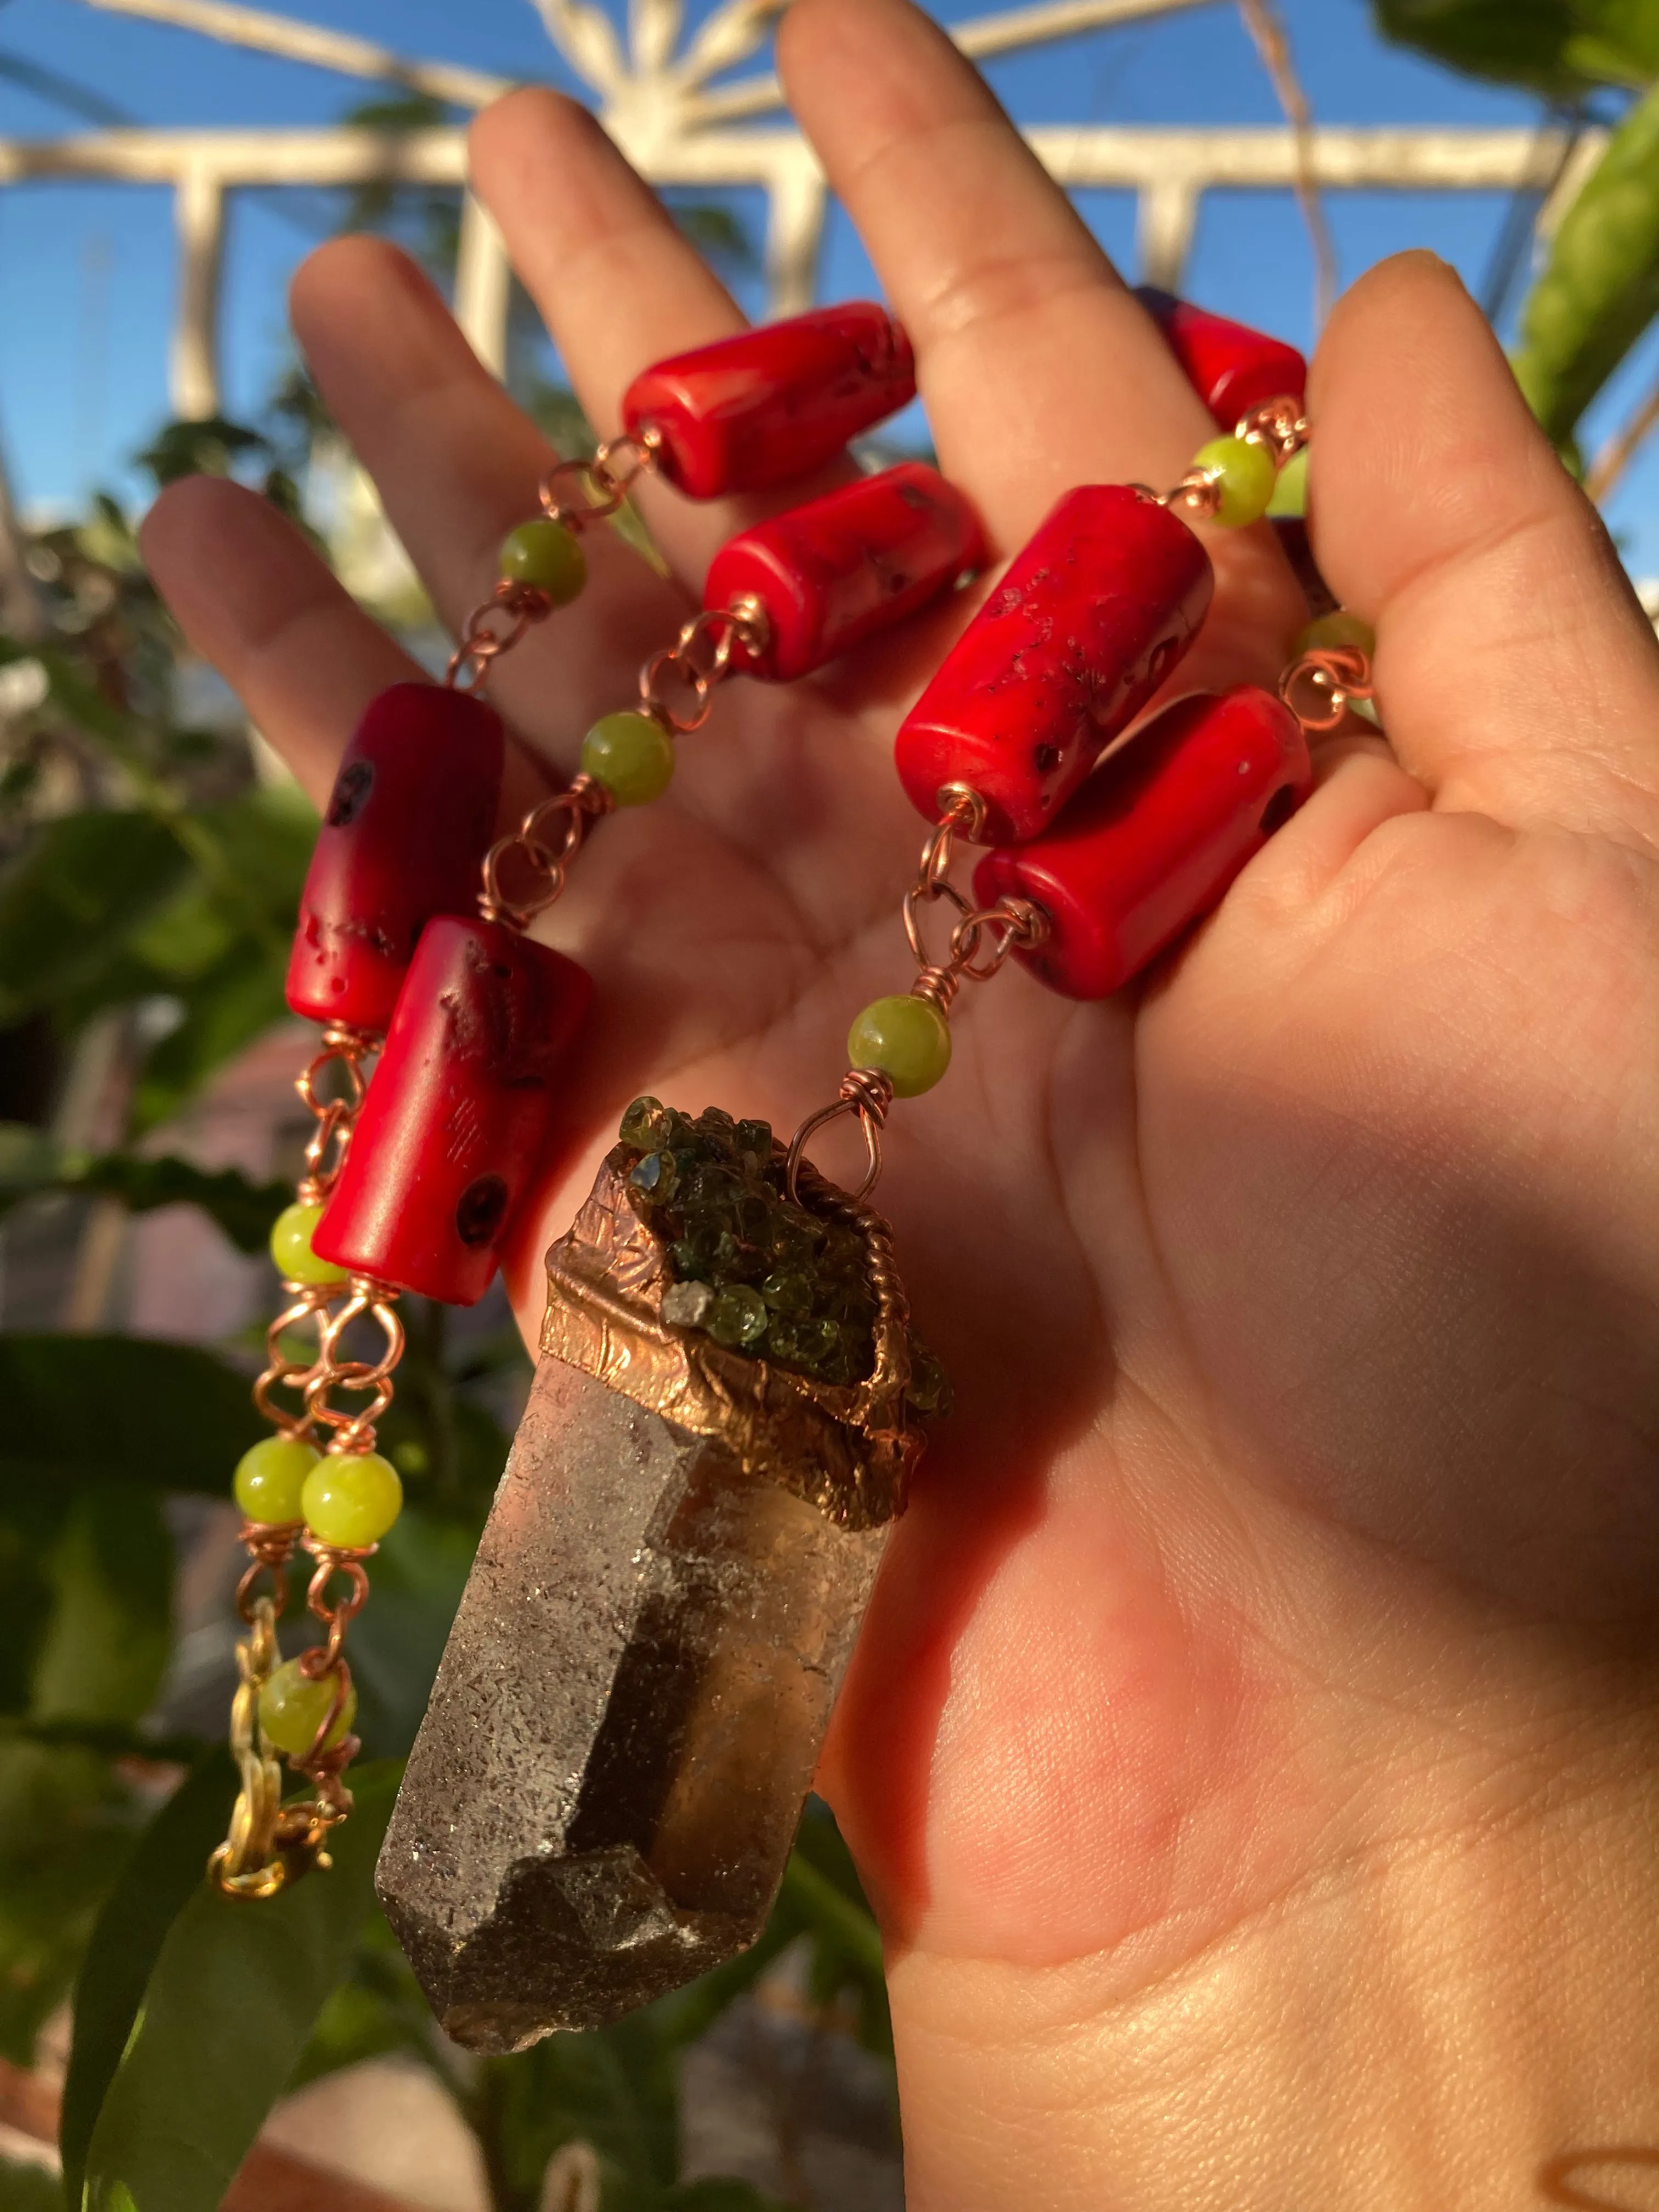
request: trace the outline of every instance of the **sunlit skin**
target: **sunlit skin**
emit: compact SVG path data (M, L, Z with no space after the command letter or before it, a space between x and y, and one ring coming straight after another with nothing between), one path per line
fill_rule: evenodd
M1131 997L1074 1007L1015 973L963 994L947 1079L893 1114L883 1190L921 1322L957 1374L959 1398L896 1533L822 1771L886 1931L913 2212L1521 2206L1577 2151L1659 2144L1659 2035L1643 1984L1655 1921L1655 1601L1659 1561L1659 652L1595 516L1532 426L1482 319L1443 264L1414 253L1372 270L1339 306L1314 364L1313 535L1334 590L1375 625L1388 735L1326 743L1316 793L1183 951ZM538 1268L635 1092L793 1123L833 1095L851 1017L909 978L897 909L922 834L892 775L892 731L965 616L957 602L800 688L730 685L662 798L601 826L547 933L595 973L599 1010L571 1074L564 1156L527 1212L509 1273L527 1334L539 1320ZM942 467L974 497L1004 558L1076 482L1174 481L1213 429L1120 280L964 64L905 0L796 0L779 38L784 84L913 339ZM489 590L501 535L532 512L547 445L472 359L424 278L386 244L331 244L299 273L292 315L311 368L452 629ZM512 94L475 126L474 176L600 430L640 368L736 327L733 305L586 115L544 90ZM228 483L178 484L149 519L145 550L177 617L317 799L364 702L412 669L270 507ZM632 701L637 662L671 635L733 526L801 495L697 507L647 485L641 501L673 580L596 532L586 592L498 667L494 693L521 742L512 805L575 765L586 725ZM1304 610L1264 527L1214 539L1218 600L1179 687L1272 679Z

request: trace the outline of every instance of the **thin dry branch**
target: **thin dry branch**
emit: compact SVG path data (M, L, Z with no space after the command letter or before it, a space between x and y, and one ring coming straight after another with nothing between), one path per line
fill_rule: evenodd
M1288 37L1273 0L1238 0L1240 13L1260 55L1293 137L1297 155L1297 178L1294 190L1309 236L1315 267L1315 331L1323 327L1335 295L1336 258L1315 172L1312 110L1296 70Z
M1659 382L1656 382L1626 421L1604 444L1587 471L1583 487L1589 498L1599 506L1607 499L1644 443L1659 422Z

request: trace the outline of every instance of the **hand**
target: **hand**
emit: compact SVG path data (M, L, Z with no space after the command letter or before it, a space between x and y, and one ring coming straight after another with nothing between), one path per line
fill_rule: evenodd
M1595 516L1534 428L1487 329L1449 269L1413 254L1372 271L1335 313L1312 375L1314 542L1340 598L1377 625L1379 701L1389 735L1325 744L1316 792L1182 951L1131 997L1077 1008L1011 971L959 1005L956 1065L940 1091L894 1115L883 1193L921 1323L958 1376L958 1400L900 1528L831 1737L824 1777L888 1934L913 2212L1091 2207L1518 2206L1575 2146L1652 2140L1656 2041L1639 1968L1650 1931L1659 1393L1659 651ZM794 691L732 685L659 806L603 826L548 932L594 970L601 1007L574 1098L580 1154L540 1197L511 1270L527 1334L540 1318L539 1267L635 1091L794 1122L835 1092L850 1016L909 975L897 910L923 830L896 788L890 735L963 619L953 605ZM797 0L780 34L785 85L915 342L942 467L976 501L1000 556L1016 550L1060 492L1078 481L1174 481L1212 428L1135 302L964 64L905 0ZM427 283L390 246L358 238L325 247L299 274L292 312L310 367L451 628L489 592L498 539L532 510L548 447L472 359ZM602 433L641 366L735 328L733 306L588 117L551 94L523 91L479 120L475 177ZM267 506L228 483L197 478L163 496L144 543L170 604L316 797L366 700L411 668ZM629 700L637 662L673 634L719 542L771 500L698 508L648 485L642 501L672 580L599 532L588 594L500 665L494 692L531 757L571 771L587 722ZM1273 680L1304 610L1266 529L1211 539L1217 605L1177 687Z

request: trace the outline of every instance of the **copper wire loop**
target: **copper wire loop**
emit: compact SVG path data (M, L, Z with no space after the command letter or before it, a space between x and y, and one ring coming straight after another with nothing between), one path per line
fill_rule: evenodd
M1309 734L1328 732L1340 726L1352 700L1370 700L1374 695L1369 657L1359 647L1346 646L1309 649L1285 669L1278 688L1282 700Z
M629 434L600 444L592 459L561 461L544 477L538 488L538 501L546 517L579 532L586 523L608 518L620 509L632 484L642 475L655 468L661 445L660 433L649 427L637 437ZM583 495L578 502L561 498L560 485L574 485Z
M238 1582L234 1601L237 1612L245 1623L252 1626L257 1607L268 1600L278 1618L285 1609L287 1600L287 1569L304 1523L264 1523L244 1521L239 1537L250 1556L250 1563ZM256 1592L258 1577L265 1572L270 1576L271 1589L262 1595Z
M447 665L443 683L449 688L474 694L483 691L495 660L518 643L528 628L552 613L553 603L545 592L521 583L504 580L497 583L489 599L473 610L467 618L455 649Z
M792 1201L801 1203L800 1182L806 1144L817 1131L844 1115L857 1115L866 1146L866 1171L858 1187L846 1194L855 1206L863 1200L875 1186L881 1171L881 1133L895 1097L893 1082L885 1071L872 1067L849 1069L842 1078L836 1101L809 1116L796 1130L788 1146L786 1166L786 1186Z
M307 1379L316 1371L317 1358L301 1361L289 1358L282 1341L289 1331L313 1320L318 1323L319 1340L334 1285L286 1282L283 1287L293 1301L270 1322L266 1333L267 1365L253 1384L252 1394L255 1407L285 1439L302 1438L313 1426L311 1413L303 1406L291 1412L275 1401L270 1394L278 1388L290 1388L302 1394Z
M380 1051L380 1037L343 1024L331 1024L324 1030L320 1048L295 1081L295 1090L318 1123L304 1153L306 1172L295 1192L300 1203L321 1204L343 1169L352 1129L364 1095L366 1082L362 1062ZM347 1085L345 1097L325 1099L319 1095L318 1083L325 1070L333 1067L343 1070Z
M1241 441L1265 445L1272 451L1277 466L1281 467L1309 443L1312 427L1303 411L1301 400L1291 395L1280 395L1255 408L1239 420L1233 434Z
M563 792L541 802L525 817L517 829L492 847L483 863L478 908L484 919L521 929L558 899L565 886L567 868L580 849L591 823L611 811L615 802L609 790L583 772ZM503 885L503 871L512 863L526 874L531 886L522 898L511 897Z
M394 1395L391 1376L404 1349L404 1330L394 1305L398 1292L368 1277L356 1274L349 1279L349 1295L322 1326L319 1360L305 1382L305 1404L310 1422L336 1432L328 1448L337 1457L373 1449L376 1422L388 1408ZM374 1320L383 1332L384 1346L380 1358L374 1362L340 1357L337 1347L342 1335L351 1324L364 1316ZM331 1394L336 1390L369 1395L370 1404L354 1413L330 1403Z
M641 707L673 734L686 734L702 727L712 711L714 690L730 671L733 651L740 643L750 654L763 650L767 635L764 617L757 602L745 598L726 609L701 611L683 626L673 646L653 653L641 669L638 689ZM664 680L671 678L683 696L679 704ZM691 704L687 711L683 702L688 694Z

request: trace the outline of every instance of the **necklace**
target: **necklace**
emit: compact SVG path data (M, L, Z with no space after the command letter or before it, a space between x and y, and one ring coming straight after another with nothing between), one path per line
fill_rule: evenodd
M911 1323L887 1224L870 1206L889 1113L945 1075L956 998L1014 959L1065 996L1100 999L1124 986L1206 911L1310 787L1308 738L1370 697L1369 640L1340 611L1313 624L1279 686L1184 697L1133 729L1199 631L1212 588L1209 556L1188 522L1254 523L1307 441L1301 358L1272 340L1158 295L1148 302L1221 428L1173 489L1085 485L1061 499L970 621L898 731L896 768L930 830L902 913L916 978L856 1015L838 1091L783 1142L763 1121L635 1099L572 1228L551 1247L538 1370L410 1764L379 1867L381 1900L448 2034L488 2051L611 2019L734 1955L764 1926L888 1534L949 1382ZM678 738L704 726L727 678L797 681L938 598L984 560L973 512L935 470L904 462L741 532L713 561L702 610L641 671L638 704L600 718L574 781L495 842L504 733L481 694L496 659L582 588L581 536L650 471L700 498L776 484L808 471L914 396L909 346L880 307L854 303L744 335L647 371L623 399L623 435L544 482L540 515L508 535L495 595L470 618L442 685L399 685L373 702L343 757L307 883L289 997L325 1031L300 1088L319 1118L303 1182L273 1241L289 1296L255 1395L277 1430L237 1470L249 1555L232 1735L243 1785L215 1875L231 1893L259 1898L327 1857L328 1831L349 1813L355 1700L344 1640L402 1492L374 1440L402 1344L398 1292L473 1304L557 1131L556 1099L592 990L585 971L524 933L554 901L594 824L667 788ZM315 1560L307 1599L325 1638L278 1666L274 1628L297 1547ZM842 1192L812 1167L807 1146L842 1115L862 1133L865 1176ZM378 1327L379 1358L350 1356L347 1330ZM953 872L963 844L983 847L969 895ZM283 1348L298 1326L316 1331L309 1362ZM282 1752L307 1792L283 1802Z

